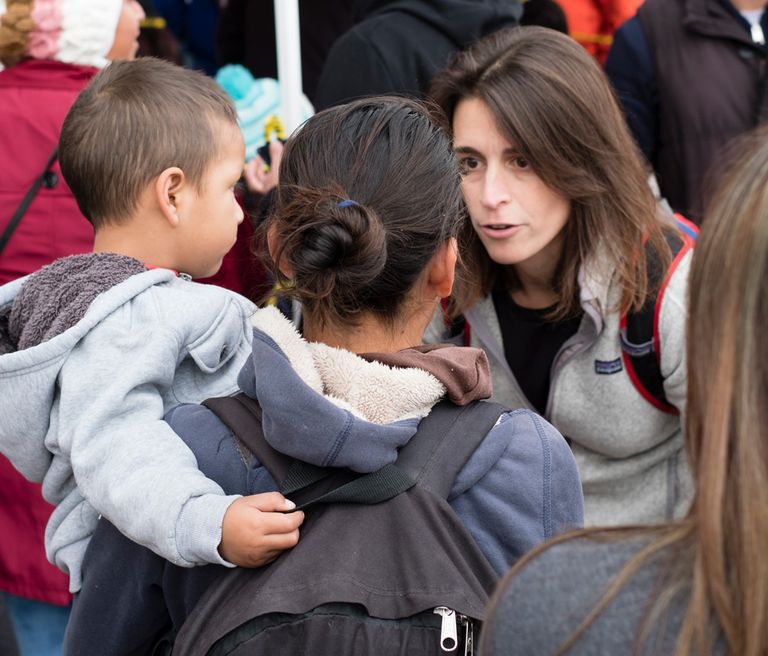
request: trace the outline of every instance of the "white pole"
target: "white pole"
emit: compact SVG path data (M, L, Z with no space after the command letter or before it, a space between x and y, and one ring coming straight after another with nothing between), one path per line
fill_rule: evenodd
M280 117L284 125L287 137L301 124L302 84L299 13L298 0L274 0L275 25L276 33L278 73L278 80L280 85L281 103Z

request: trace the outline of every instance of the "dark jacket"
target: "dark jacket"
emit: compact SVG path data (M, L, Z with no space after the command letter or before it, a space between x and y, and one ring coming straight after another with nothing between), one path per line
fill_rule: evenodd
M203 70L210 75L214 75L219 67L216 55L215 44L215 39L219 9L218 0L153 0L154 7L166 20L169 28L183 46L189 66Z
M257 78L264 77L277 78L277 67L274 4L273 0L229 0L220 12L217 36L217 47L220 64L238 63L244 65ZM314 103L318 80L328 52L336 39L353 25L352 0L299 0L300 39L303 87L304 94Z
M448 64L453 55L481 37L499 29L517 25L522 12L518 0L358 0L356 6L358 23L334 44L328 56L319 81L315 105L318 110L366 95L396 93L419 97L425 93L433 76Z
M618 31L606 65L606 72L614 85L624 106L630 127L656 172L661 191L672 207L698 223L726 144L735 137L755 127L768 117L768 97L766 93L766 46L753 42L747 23L727 0L648 0L640 9L636 18L630 20ZM763 14L762 29L768 34L768 17Z
M364 359L341 349L304 342L276 309L267 307L254 314L253 356L242 369L238 382L244 393L258 400L262 408L264 437L280 452L316 465L346 467L359 472L372 472L395 460L397 449L411 439L422 418L443 395L458 403L467 403L490 394L490 377L484 353L477 349L455 349L425 355L409 349L392 355L370 354ZM456 477L448 502L499 576L524 553L561 530L583 523L582 494L575 461L564 439L550 424L530 411L521 409L503 414ZM130 542L103 520L89 545L83 568L84 584L75 601L65 644L65 654L148 654L148 644L170 624L179 627L207 586L223 572L221 566L199 567L191 571L172 566L148 550ZM183 405L171 412L166 419L192 450L203 473L219 482L227 492L254 494L277 489L273 479L255 457L246 465L225 425L204 406Z

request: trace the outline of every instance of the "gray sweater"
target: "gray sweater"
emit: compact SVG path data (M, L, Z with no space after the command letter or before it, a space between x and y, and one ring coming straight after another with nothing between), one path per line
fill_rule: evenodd
M555 654L602 598L606 588L629 560L648 542L646 537L618 542L603 543L585 539L572 540L550 548L532 560L516 576L503 579L494 597L483 632L481 656L547 656ZM608 656L633 654L637 643L643 656L672 654L688 601L688 588L684 585L658 613L647 614L657 601L659 588L669 579L669 552L662 552L641 567L566 654L570 656ZM717 644L714 653L723 653L722 645ZM644 641L637 642L638 634L644 632Z
M637 390L623 366L610 368L607 375L597 363L621 363L620 315L608 309L615 306L620 294L611 271L601 271L595 266L580 273L581 302L584 314L579 330L563 346L553 362L549 398L544 416L568 439L577 462L583 486L585 507L585 526L660 522L684 515L690 502L692 488L683 447L681 418L684 414L686 397L685 336L688 276L691 258L690 252L681 261L667 286L660 309L661 367L667 399L681 412L680 417L665 413L652 406ZM491 297L484 297L465 314L470 326L471 345L484 349L488 355L492 376L493 400L513 408L531 408L505 358L500 326ZM442 315L437 314L428 330L424 341L436 343L447 339Z

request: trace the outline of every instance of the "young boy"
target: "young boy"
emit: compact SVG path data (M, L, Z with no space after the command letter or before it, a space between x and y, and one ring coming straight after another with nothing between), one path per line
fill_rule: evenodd
M61 168L81 210L95 228L94 253L60 259L29 277L0 287L0 449L29 480L42 481L44 497L56 506L45 533L48 558L69 574L71 592L80 588L82 556L100 515L105 516L129 537L182 567L210 563L259 566L296 542L302 515L273 512L293 506L280 495L225 496L221 488L198 470L194 455L162 419L166 412L180 404L235 392L238 371L250 352L252 303L221 288L193 283L192 278L213 275L234 243L243 214L233 192L243 168L244 148L233 105L213 81L199 73L150 58L112 64L97 75L72 106L62 129L59 153Z

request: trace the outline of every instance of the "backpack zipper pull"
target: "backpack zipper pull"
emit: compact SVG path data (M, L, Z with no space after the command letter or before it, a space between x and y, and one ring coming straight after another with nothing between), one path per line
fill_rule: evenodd
M440 645L442 650L446 652L452 652L456 650L458 646L457 631L457 620L455 612L447 607L441 606L434 609L434 613L440 615L442 619L440 639Z
M464 656L473 656L474 652L474 645L473 622L469 617L463 615L459 615L459 620L465 626L464 652Z

